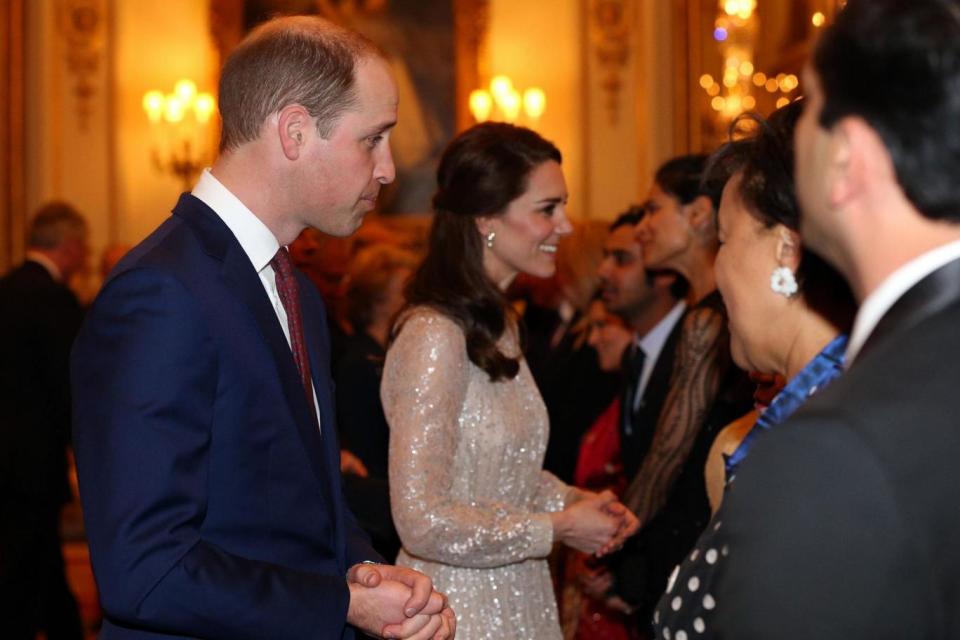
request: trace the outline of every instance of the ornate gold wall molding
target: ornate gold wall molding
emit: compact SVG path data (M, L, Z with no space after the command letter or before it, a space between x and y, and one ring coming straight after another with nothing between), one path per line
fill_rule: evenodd
M469 107L469 98L471 91L482 85L489 75L488 62L488 40L490 13L489 0L454 0L454 17L456 68L456 100L457 110L456 125L458 130L466 129L474 123Z
M590 0L589 20L590 24L590 34L594 52L602 70L600 85L605 94L605 104L611 124L616 124L620 114L621 90L623 86L622 76L628 65L631 44L630 39L634 9L633 0Z
M75 107L79 128L84 131L88 130L89 119L93 109L93 99L97 93L96 78L99 71L106 40L107 20L105 0L60 0L58 7L58 27L66 45L66 57L67 69L73 77L73 92L76 103Z
M6 272L11 266L21 260L24 252L26 215L25 180L24 99L24 0L8 0L0 4L0 91L5 97L0 103L0 273Z

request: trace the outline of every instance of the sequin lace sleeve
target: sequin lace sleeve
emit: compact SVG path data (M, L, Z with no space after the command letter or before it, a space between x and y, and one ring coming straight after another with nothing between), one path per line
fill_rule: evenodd
M508 385L501 385L498 398L485 374L468 362L462 330L451 320L431 310L418 310L409 316L387 355L381 389L384 411L391 429L389 467L392 513L406 554L426 560L473 568L495 567L549 554L553 538L551 516L535 507L552 506L556 498L554 482L542 477L538 463L510 447L498 450L504 457L494 462L475 439L499 432L498 412L512 405ZM510 500L510 484L530 484L527 500ZM517 473L525 474L515 481L510 478ZM489 473L490 465L495 464L496 473Z
M573 488L562 481L553 474L543 469L540 473L539 482L537 488L537 492L534 498L534 509L550 512L557 512L563 510L567 502L572 500Z

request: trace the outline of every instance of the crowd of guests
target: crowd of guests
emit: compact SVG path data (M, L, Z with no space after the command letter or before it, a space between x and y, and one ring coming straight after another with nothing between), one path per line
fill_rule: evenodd
M78 340L73 364L74 424L81 492L110 637L300 637L319 623L336 638L346 627L383 637L689 640L695 638L952 637L957 626L956 479L950 471L960 440L950 409L956 380L960 202L951 173L960 166L960 4L947 0L851 0L820 41L804 73L805 95L768 116L744 115L732 123L729 141L710 153L677 156L659 166L646 199L604 223L570 221L561 151L533 130L502 123L481 123L456 136L440 159L430 227L374 225L351 237L367 204L393 176L387 140L396 113L395 88L374 47L352 33L313 19L277 19L254 33L225 72L225 153L159 231L115 267ZM17 637L73 637L79 623L63 574L55 522L69 491L64 479L70 419L67 353L82 320L81 306L63 283L86 259L86 224L69 206L54 203L33 217L27 263L1 280L3 371L3 586L19 585ZM272 45L290 38L340 61L357 77L356 108L322 135L302 125L318 115L294 102L232 122L229 109L251 108L240 87L293 54ZM266 203L244 181L262 172L263 188L303 177L291 164L351 127L370 133L369 173L356 202L315 205L307 226L299 200ZM897 93L868 82L881 76L906 90ZM281 129L244 130L270 117ZM887 79L890 64L911 77ZM109 445L125 449L124 459L104 453ZM341 162L362 162L341 148Z

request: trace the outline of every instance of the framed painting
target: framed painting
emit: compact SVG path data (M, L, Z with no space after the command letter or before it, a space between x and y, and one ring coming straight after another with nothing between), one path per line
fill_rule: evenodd
M314 14L359 31L384 50L398 84L400 96L400 120L392 136L392 148L397 169L397 180L380 195L379 210L384 214L425 213L430 210L430 199L435 188L435 170L440 153L456 132L471 122L468 107L469 88L477 86L479 50L485 34L488 11L487 0L211 0L211 30L222 61L248 30L276 15Z

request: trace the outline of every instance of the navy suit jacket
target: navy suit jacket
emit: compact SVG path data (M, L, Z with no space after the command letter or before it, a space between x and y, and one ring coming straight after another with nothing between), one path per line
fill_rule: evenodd
M194 196L184 194L169 219L121 262L96 300L73 349L72 367L75 449L91 559L106 619L101 638L342 638L354 635L345 622L349 598L344 572L357 561L379 559L345 505L341 493L325 308L315 288L298 272L304 328L323 429L318 433L287 340L256 271L234 236L215 213Z

